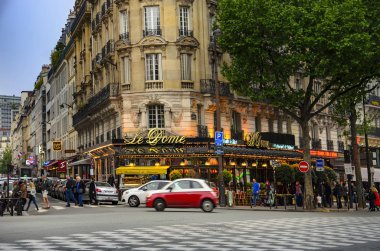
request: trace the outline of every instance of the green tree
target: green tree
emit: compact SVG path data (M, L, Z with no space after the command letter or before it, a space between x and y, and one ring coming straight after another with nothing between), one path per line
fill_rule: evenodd
M228 170L224 169L222 174L223 176L223 180L225 185L228 185L229 183L232 179L232 175Z
M8 147L4 150L3 155L3 156L0 160L0 173L6 174L8 169L8 165L11 165L12 161L12 151L10 147Z
M53 68L57 64L60 57L65 46L63 43L59 42L58 42L54 49L51 53L50 57L51 63L53 66Z
M232 88L240 94L248 95L253 101L266 102L278 108L298 122L302 130L304 160L310 163L310 140L309 123L311 119L324 111L340 96L365 84L378 75L379 67L374 37L379 35L370 34L379 30L369 30L370 23L367 19L369 10L361 0L322 0L318 1L300 0L219 0L217 21L222 32L218 42L222 49L230 55L231 62L223 67L223 73L230 82ZM307 209L311 209L313 192L311 172L305 174L304 185L306 192L305 204ZM303 81L301 88L291 84L289 79L297 73ZM370 62L376 64L368 66Z
M286 190L287 194L288 192L288 186L295 182L295 170L290 166L286 164L282 164L279 168L278 166L275 170L276 172L276 181L281 182Z

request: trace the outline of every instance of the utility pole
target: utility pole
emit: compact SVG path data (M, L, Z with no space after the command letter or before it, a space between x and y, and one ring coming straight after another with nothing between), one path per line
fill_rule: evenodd
M213 31L212 43L213 53L213 78L215 89L215 93L216 115L216 131L221 131L221 121L220 100L220 87L218 79L218 68L217 70L218 65L217 46L217 38L221 33L220 29L217 29ZM222 208L226 206L225 191L223 176L223 158L222 154L218 154L218 178L219 200L219 204Z

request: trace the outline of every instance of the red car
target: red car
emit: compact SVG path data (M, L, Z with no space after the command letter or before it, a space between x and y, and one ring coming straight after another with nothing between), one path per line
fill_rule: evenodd
M186 179L179 179L175 180L168 184L160 190L154 191L148 194L146 198L146 207L154 208L158 211L162 211L166 208L201 208L205 212L211 212L217 206L218 202L218 197L216 192L211 188L207 185L206 180L185 178Z

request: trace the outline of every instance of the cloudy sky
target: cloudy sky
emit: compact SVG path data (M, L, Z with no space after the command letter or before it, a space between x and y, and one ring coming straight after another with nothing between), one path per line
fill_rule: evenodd
M75 0L0 0L0 95L13 95L20 96L21 91L33 90L35 81L40 71L43 64L49 64L51 51L55 46L61 34L61 30L65 25L69 11L73 7Z

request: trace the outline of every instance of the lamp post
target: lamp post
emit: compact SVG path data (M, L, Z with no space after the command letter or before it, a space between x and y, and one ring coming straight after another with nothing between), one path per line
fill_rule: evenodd
M213 31L212 42L213 57L212 55L213 62L213 79L215 90L216 117L216 129L217 131L221 131L221 122L220 99L220 88L218 78L218 71L217 66L218 68L217 59L217 37L219 37L221 33L220 29L217 29ZM225 190L223 178L223 157L222 155L218 155L218 179L219 199L219 203L221 207L225 207L226 205L225 194Z

